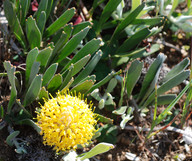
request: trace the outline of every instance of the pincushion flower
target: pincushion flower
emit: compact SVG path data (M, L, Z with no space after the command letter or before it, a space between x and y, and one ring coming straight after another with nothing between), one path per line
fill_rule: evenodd
M74 151L77 147L77 145L84 145L87 143L89 143L96 131L95 126L96 123L95 116L91 108L92 104L88 105L86 100L82 100L81 95L75 96L70 95L66 93L62 94L58 93L56 98L48 99L50 100L45 101L44 105L41 105L41 111L37 113L37 123L41 130L41 135L43 135L43 143L46 145L53 146L56 151L64 151L73 149Z

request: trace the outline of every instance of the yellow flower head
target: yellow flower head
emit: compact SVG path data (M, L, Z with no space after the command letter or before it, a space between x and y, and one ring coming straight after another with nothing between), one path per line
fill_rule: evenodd
M66 93L64 94L58 93L56 98L52 98L45 102L43 106L41 106L41 111L37 113L37 123L41 129L41 135L43 135L43 143L47 145L54 146L55 151L64 151L72 149L76 149L78 144L83 145L90 142L91 138L92 138L96 131L94 125L96 124L95 115L91 110L92 104L87 105L87 101L82 100L80 92L78 96L72 96Z

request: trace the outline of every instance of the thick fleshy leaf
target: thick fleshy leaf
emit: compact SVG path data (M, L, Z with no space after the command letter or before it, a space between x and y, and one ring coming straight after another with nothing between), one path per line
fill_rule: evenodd
M127 93L128 98L131 96L133 89L135 86L141 74L142 69L143 65L143 62L138 62L140 61L136 60L135 61L131 63L131 65L128 71L128 73L126 77L127 77L126 83Z
M176 86L183 82L183 80L185 80L188 76L189 78L190 72L189 70L185 71L184 71L180 73L174 77L170 79L166 82L161 85L157 90L157 96L158 96L162 94ZM153 101L155 97L155 92L153 92L148 98L144 104L143 106L145 106L145 107Z
M39 71L40 67L40 63L38 62L34 62L31 68L31 69L28 85L27 83L27 87L31 84L34 78L35 78Z
M177 96L176 94L169 94L165 95L159 96L157 98L157 105L166 105L171 103Z
M26 24L26 32L28 41L31 49L35 48L35 47L39 48L41 43L42 37L41 33L38 27L37 26L35 19L31 16L27 19Z
M74 80L73 76L71 79L67 84L68 85L61 85L60 89L58 89L62 92L64 92L68 90L72 84Z
M8 104L8 108L7 111L9 115L11 111L11 109L12 107L15 102L17 95L17 90L15 84L15 73L14 75L16 68L14 66L13 67L9 61L5 61L4 63L4 67L7 72L8 78L11 85L11 94L10 99Z
M31 71L32 66L34 63L38 54L38 48L35 48L33 49L28 53L26 61L26 70L25 74L26 84L28 84L29 79Z
M116 73L112 71L111 73L110 73L103 79L94 85L93 86L89 91L90 92L91 92L96 89L108 82L110 80L112 80L110 79L116 75L121 73L121 71L117 72Z
M168 73L167 74L163 80L162 79L162 83L163 83L169 80L174 77L179 73L183 71L185 69L187 69L185 68L189 65L190 61L189 58L186 58L183 60L178 64Z
M47 90L46 91L45 87L42 87L39 94L38 99L40 100L44 99L48 100L49 98L49 94Z
M37 55L36 61L39 62L40 62L40 68L41 66L40 71L41 72L43 72L47 66L47 64L52 53L52 51L51 47L49 47L44 49L38 52L40 53Z
M78 74L78 75L75 79L73 83L73 85L78 83L80 81L86 77L90 74L91 74L91 73L94 69L97 64L101 58L102 56L102 52L100 51L98 51L93 57L90 61L86 66L84 70Z
M56 32L62 27L69 22L74 15L75 13L75 8L70 8L72 9L69 9L62 14L59 18L46 29L45 34L45 35L43 36L48 37Z
M61 85L63 81L63 79L61 75L62 74L56 74L51 80L48 85L47 88L50 93L54 92L54 91L58 90Z
M6 143L10 146L13 146L14 145L13 140L14 139L20 134L20 131L16 131L12 132L6 139Z
M89 54L91 55L99 49L101 43L101 39L93 39L87 43L83 46L84 47L80 49L77 54L76 53L72 60L63 68L67 69L71 64L76 62L85 56Z
M43 34L43 32L45 27L46 19L46 15L45 11L42 11L37 22L37 25L41 33L42 36Z
M37 75L33 80L30 86L29 85L29 89L28 89L24 99L24 103L23 101L24 107L25 107L34 101L35 101L35 100L38 96L41 88L42 82L42 77L41 75Z
M41 0L38 6L38 10L35 12L34 17L36 17L37 21L39 21L39 17L40 17L42 11L46 11L48 4L48 0Z
M163 17L159 17L153 18L149 17L151 18L137 19L136 19L131 23L134 25L143 25L154 26L159 24L163 22L162 21L165 19Z
M73 26L72 36L73 35L75 35L76 34L85 28L89 26L90 28L92 25L92 23L88 21L84 21L86 22L83 22Z
M161 113L157 118L155 121L155 125L159 124L159 123L165 119L168 114L172 109L175 105L180 99L188 89L190 85L190 82L189 84L185 86L185 87L179 94L171 103L166 109L162 112Z
M80 91L81 94L85 94L88 90L89 92L89 90L93 85L94 84L92 80L87 80L83 82L78 84L72 88L70 92L74 92L79 93Z
M127 26L133 22L142 10L144 8L145 4L144 2L143 4L142 4L139 6L128 15L117 27L112 36L111 41L112 42L119 36L117 35L121 33L120 32L124 30Z
M117 49L116 54L122 54L127 52L134 48L144 39L150 34L150 30L147 28L143 28L145 29L142 29L134 34L135 35L130 36L127 40L125 40L121 46Z
M98 27L102 26L110 17L112 13L116 10L117 6L120 4L121 0L109 0L109 1L106 5L100 17L99 22L99 26Z
M63 73L62 74L62 78L63 76L64 80L60 88L63 89L69 82L72 78L73 68L74 70L74 65L71 65L68 70Z
M60 52L59 50L59 55L57 61L58 62L60 62L72 53L77 47L81 41L81 40L85 39L84 38L87 34L90 28L88 27L86 28L75 35L71 38L61 50Z
M65 45L67 38L67 34L64 32L63 31L60 35L60 37L58 39L57 43L56 43L50 58L50 62L58 55L58 51Z
M77 62L74 64L74 68L72 73L72 77L73 76L79 72L81 69L82 71L82 69L87 63L91 57L91 55L89 55L85 56L85 57L81 59Z
M21 0L20 3L21 8L21 12L22 12L20 17L21 17L20 23L21 21L21 26L24 26L26 17L27 14L31 3L31 0Z
M138 97L138 100L142 99L144 101L145 98L155 89L155 85L158 79L159 74L161 67L163 63L166 58L167 57L163 54L159 54L155 61L152 63L143 81L141 90Z
M6 0L3 2L4 6L5 15L8 21L8 23L11 29L19 42L21 43L22 47L26 48L27 44L24 33L21 26L17 16L13 7L13 4L8 0Z
M33 120L29 119L22 119L24 120L17 121L16 124L23 125L28 125L32 127L40 134L41 129L40 128Z
M43 79L42 86L47 86L47 85L51 79L52 79L56 72L57 71L58 63L55 63L51 65L45 72L43 76Z
M99 154L104 153L114 148L114 145L113 144L105 143L100 143L98 144L92 149L88 152L80 155L79 157L81 157L80 160L84 160L88 158L90 158L94 156Z
M116 111L115 109L112 113L116 114L117 115L122 115L126 112L127 108L127 106L123 106L119 107Z

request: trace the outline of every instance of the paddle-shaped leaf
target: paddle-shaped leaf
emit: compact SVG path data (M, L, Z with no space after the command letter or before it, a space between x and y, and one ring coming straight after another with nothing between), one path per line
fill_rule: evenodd
M70 8L72 9L69 9L62 14L59 18L46 29L44 36L47 37L48 37L56 32L62 27L69 22L74 15L75 13L75 8Z
M59 55L57 61L58 62L60 62L72 53L77 47L81 41L82 40L84 39L88 32L90 28L88 27L86 28L75 35L73 36L61 50L60 52L59 50Z
M92 149L88 152L80 155L77 157L81 157L80 160L84 160L88 158L90 158L94 156L99 154L104 153L114 148L113 144L105 143L100 143L98 144Z
M24 107L25 107L34 101L35 101L35 100L38 96L41 88L42 82L42 77L41 75L37 75L33 80L30 86L29 85L29 89L28 89L24 99L24 103L23 101Z
M130 67L128 71L128 73L126 77L127 77L126 83L127 93L128 98L131 96L132 92L133 89L141 74L142 69L143 65L143 62L139 62L138 60L134 60L136 61L132 62Z
M11 94L10 99L8 104L8 108L7 111L9 115L11 111L11 109L12 107L15 102L17 96L17 92L15 84L15 75L14 75L16 68L14 66L13 67L9 61L5 61L4 63L4 67L7 72L8 78L11 85Z
M41 43L42 37L41 33L38 27L37 26L35 19L31 16L27 19L26 24L26 32L28 41L31 49L35 48L35 47L39 48Z

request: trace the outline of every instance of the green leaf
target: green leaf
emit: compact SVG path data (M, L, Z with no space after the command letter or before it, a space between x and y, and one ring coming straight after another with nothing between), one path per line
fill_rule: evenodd
M20 23L21 21L21 26L24 26L26 17L27 14L31 3L31 0L20 0L21 12L21 19Z
M171 103L166 109L162 112L161 113L157 118L155 121L155 125L159 124L159 123L165 119L168 114L172 109L175 105L180 99L188 89L190 85L190 82L189 84L185 86L185 87L179 94Z
M34 62L32 66L30 74L29 81L27 85L27 87L31 84L34 78L35 78L39 71L40 67L40 63L38 62Z
M27 45L24 33L21 26L17 16L14 9L12 4L9 0L5 0L3 4L4 5L4 9L5 15L8 21L8 23L11 29L16 37L17 40L19 41L23 48L26 48Z
M83 40L85 36L86 36L90 28L88 27L86 28L75 35L68 41L68 43L61 49L62 50L58 52L61 54L59 54L57 62L61 62L61 61L72 53L77 47L81 41L82 40Z
M117 115L122 115L126 112L127 108L127 106L123 106L119 107L116 111L115 109L112 113L116 114Z
M72 23L68 23L70 24L66 24L63 28L63 31L67 34L67 38L66 43L67 41L71 36L72 38L73 25Z
M17 96L17 92L15 84L15 73L14 75L16 68L14 66L13 67L9 61L5 61L4 63L4 67L7 72L8 78L11 85L11 94L10 99L8 105L7 113L10 114L11 110L12 107L15 102Z
M36 21L34 20L32 16L31 16L27 19L26 24L26 32L28 41L31 49L35 48L35 47L39 48L41 43L42 37L41 33L38 27L37 26Z
M41 66L40 71L41 72L43 72L47 66L47 64L52 53L52 51L51 47L49 47L44 49L38 52L40 53L37 55L36 61L39 62L40 62L40 68Z
M46 15L45 11L42 11L40 15L38 20L37 21L37 25L41 33L42 36L43 34L43 32L45 27L46 19Z
M111 38L111 44L116 38L117 40L119 33L120 35L120 32L124 30L128 25L132 23L143 9L145 5L145 3L143 3L139 6L128 15L117 27L114 32Z
M127 93L128 99L131 96L133 89L135 86L141 74L141 73L143 66L143 62L139 62L138 60L134 60L136 61L132 62L130 67L128 71L126 83Z
M132 0L131 3L132 1L132 6L131 10L135 10L141 3L141 0Z
M108 124L105 125L99 128L98 132L101 132L101 136L96 139L100 142L106 141L104 142L106 142L115 144L117 141L118 127L114 125Z
M143 28L145 29L142 29L134 34L135 35L130 36L126 41L124 41L122 45L117 49L116 54L121 54L129 51L134 48L144 39L150 34L150 30L147 28Z
M81 69L82 71L82 69L87 63L91 57L90 53L89 55L88 55L81 59L77 62L74 64L74 68L72 73L72 77L73 76L79 72Z
M62 74L56 74L51 80L48 85L47 88L50 93L54 92L54 91L58 90L61 85L63 81L63 79L61 75Z
M47 85L51 79L52 79L56 72L57 71L58 63L55 63L51 65L45 72L43 76L43 79L42 86L47 86Z
M48 0L48 3L46 11L46 14L47 20L51 12L53 5L54 0Z
M6 143L10 146L13 146L14 145L13 140L19 135L20 131L16 131L12 132L6 139Z
M67 85L64 86L62 85L61 84L60 91L63 92L67 91L72 84L74 80L73 76L71 79L67 84Z
M26 70L25 74L26 84L28 84L29 79L31 71L32 66L34 63L38 54L38 48L35 48L33 49L28 53L26 61Z
M111 14L115 11L117 7L120 3L122 0L109 0L109 1L106 5L100 17L98 26L99 30L101 26L110 18Z
M90 158L94 156L99 154L104 153L114 148L113 144L105 143L100 143L98 144L92 149L88 152L80 155L80 156L77 157L81 157L80 160L84 160L88 158Z
M113 124L113 119L111 119L99 114L96 114L96 119L100 122L108 124Z
M0 119L3 119L4 117L4 109L2 105L0 107Z
M84 94L88 91L89 91L89 90L93 85L94 84L92 80L87 80L83 82L78 84L72 88L70 92L74 92Z
M163 19L164 21L164 17L162 18L163 17L150 18L152 17L148 18L140 19L136 19L130 24L135 25L141 25L154 26L159 24L162 23Z
M122 115L122 120L120 124L120 126L123 130L124 129L126 124L127 124L127 122L131 120L134 116L131 116L133 112L134 109L131 107L129 107L127 111L127 114Z
M163 80L162 79L162 83L163 83L169 80L174 77L179 73L183 71L185 69L187 69L185 68L189 65L190 61L189 58L186 58L183 60L178 64L169 72L167 74Z
M45 34L45 35L43 36L48 37L56 32L62 27L69 22L74 15L75 13L75 8L70 8L72 9L69 9L62 14L59 18L46 29Z
M77 54L76 53L72 60L70 61L69 62L64 68L65 69L67 69L71 64L76 62L85 56L89 54L91 55L96 51L99 49L101 43L101 39L93 39L87 43L83 46L84 47L80 49Z
M73 26L72 36L73 35L74 35L81 31L82 30L89 26L90 28L92 25L92 23L88 21L84 21L86 22L82 22L78 24Z
M37 75L33 80L25 96L23 104L24 104L24 107L28 106L28 105L34 101L35 101L35 100L38 96L41 88L42 82L42 77L41 75Z
M179 4L180 0L175 0L173 1L172 2L172 7L170 12L169 13L168 17L171 15Z
M174 77L170 79L159 87L157 90L157 94L158 96L164 93L174 87L178 85L184 81L182 80L185 80L188 76L189 78L190 72L189 70L185 71L184 71L180 73ZM143 106L145 106L145 107L153 101L155 97L155 93L153 92L149 97L146 102L145 102Z
M24 120L17 121L16 124L23 125L28 125L32 127L40 134L41 129L40 128L33 120L29 119L22 119Z
M90 61L86 66L84 70L78 74L78 75L75 79L73 83L73 85L77 84L79 82L90 74L94 69L97 64L101 58L102 56L102 52L100 51L98 51L93 57Z
M47 90L46 91L45 87L42 87L39 94L38 99L40 100L44 99L48 100L49 98L49 94Z
M167 57L163 54L159 54L157 58L152 64L149 69L143 81L141 90L138 97L138 100L142 99L143 102L145 98L149 95L152 90L154 90L156 82L157 82L160 70L163 63L166 58Z
M60 36L60 37L57 42L54 48L50 58L50 62L58 55L58 51L65 45L67 38L67 34L63 31Z
M116 78L112 78L109 83L105 92L106 93L111 93L117 84L117 79Z
M141 51L142 52L135 53L129 57L131 57L131 59L134 59L148 56L160 50L160 45L158 44L154 44L150 47L149 51L150 50L149 52L145 50Z
M157 101L157 105L166 105L171 103L177 96L176 94L168 94L166 95L158 96Z
M40 17L42 11L46 11L48 4L48 0L41 0L38 6L38 10L35 12L34 16L36 17L37 21L39 21L39 17Z
M87 80L92 80L94 83L96 80L96 76L94 75L90 75L92 76L88 76L81 80L79 83L81 83Z
M71 65L68 70L69 71L64 71L66 72L62 73L62 78L63 76L64 80L60 88L61 88L61 89L65 87L72 78L73 68L74 70L74 65Z
M106 83L110 80L111 80L111 78L118 74L118 72L116 73L112 71L111 73L110 73L103 79L96 84L94 85L93 86L89 91L90 92L91 92L95 89L98 88Z

